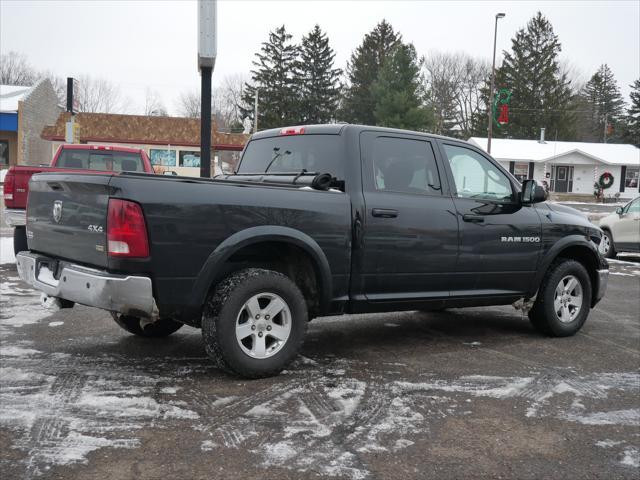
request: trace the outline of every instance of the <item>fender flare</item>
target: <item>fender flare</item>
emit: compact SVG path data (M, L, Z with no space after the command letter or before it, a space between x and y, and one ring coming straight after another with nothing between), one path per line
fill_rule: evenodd
M209 291L214 281L218 280L220 268L234 253L247 246L258 243L270 241L277 241L291 244L301 248L310 255L319 276L321 297L320 302L320 309L324 312L328 307L330 299L332 284L330 267L326 256L316 241L308 235L298 230L287 227L266 225L248 228L235 233L223 241L209 256L202 267L195 282L192 293L191 304L200 306L204 304Z
M600 265L601 263L597 249L585 236L575 234L567 236L556 242L546 254L542 258L533 283L532 289L529 293L530 297L536 294L550 266L559 256L565 249L572 247L585 247L590 251L594 258L596 264ZM593 273L589 271L590 275Z

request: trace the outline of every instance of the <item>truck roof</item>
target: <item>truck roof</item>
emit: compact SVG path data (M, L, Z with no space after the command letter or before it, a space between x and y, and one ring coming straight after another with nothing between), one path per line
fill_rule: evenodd
M384 127L342 123L334 124L321 124L309 125L289 126L281 128L275 128L261 131L253 134L251 140L256 139L272 137L283 135L301 134L300 130L303 129L304 134L312 134L339 135L343 133L347 130L364 131L376 131L392 133L407 134L458 142L469 143L464 140L433 134L431 133Z
M119 146L105 146L101 145L81 144L62 144L60 148L66 149L73 150L71 149L80 150L98 150L115 151L133 153L138 153L142 150L139 148L135 148Z

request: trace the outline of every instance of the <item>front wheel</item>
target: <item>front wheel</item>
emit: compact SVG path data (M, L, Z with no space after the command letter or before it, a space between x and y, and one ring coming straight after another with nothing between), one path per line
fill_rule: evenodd
M237 271L218 284L210 295L204 308L202 320L202 334L208 356L223 370L248 378L259 378L277 375L295 357L302 344L308 323L307 306L303 295L295 283L286 276L274 271L255 268Z
M119 326L128 332L139 336L151 338L165 337L175 332L183 326L183 324L170 319L159 319L153 322L144 318L120 314L112 313L112 317Z
M611 259L615 258L617 254L615 249L612 235L610 231L604 229L604 235L602 238L602 254L607 258L611 258Z
M583 265L573 260L561 260L550 267L541 286L534 306L529 313L529 317L534 327L545 335L560 337L573 335L578 332L586 320L590 309L591 297L591 283L588 273Z

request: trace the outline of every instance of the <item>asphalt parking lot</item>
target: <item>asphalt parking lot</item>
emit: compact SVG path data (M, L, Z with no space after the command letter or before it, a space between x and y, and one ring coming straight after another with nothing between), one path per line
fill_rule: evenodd
M128 479L191 478L310 478L327 477L352 479L465 478L640 478L640 257L626 257L613 263L608 293L576 337L557 339L542 338L512 307L489 307L433 313L412 312L328 318L312 322L300 358L282 376L249 382L222 374L206 359L199 331L186 327L167 339L140 339L121 331L106 313L83 307L52 313L40 308L38 295L19 281L13 263L0 264L1 295L0 332L0 470L3 478Z

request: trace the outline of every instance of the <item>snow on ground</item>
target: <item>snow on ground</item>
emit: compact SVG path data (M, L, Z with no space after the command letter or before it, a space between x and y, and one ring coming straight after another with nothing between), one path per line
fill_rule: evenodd
M13 243L13 237L0 237L0 264L15 263L15 259Z

